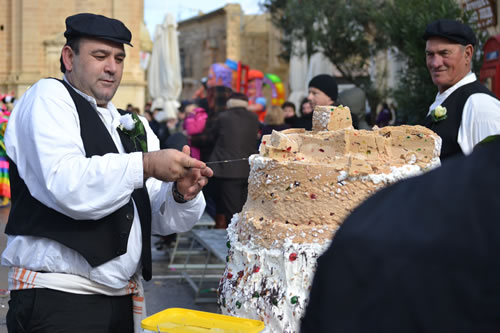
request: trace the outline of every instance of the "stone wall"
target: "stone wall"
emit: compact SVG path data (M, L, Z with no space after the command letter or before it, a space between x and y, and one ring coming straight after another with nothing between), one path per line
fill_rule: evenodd
M245 15L239 4L229 4L224 7L209 13L192 18L178 23L179 37L179 44L181 55L181 64L183 71L183 86L182 99L189 99L199 86L199 81L202 77L207 76L210 65L217 62L223 63L228 59L241 62L265 73L272 73L280 76L286 88L288 79L288 64L280 60L278 56L280 52L281 46L279 41L280 33L273 27L267 14L253 15Z
M65 42L64 34L66 17L81 12L90 12L120 19L132 31L132 44L138 47L126 47L127 55L122 83L112 102L118 107L124 108L128 102L142 107L145 102L145 72L140 68L139 45L140 28L143 21L143 0L66 0L62 3L57 0L0 0L0 44L2 48L0 55L0 93L14 91L18 97L38 80L45 77L62 77L59 67L60 52Z
M183 83L182 99L189 98L197 87L200 79L207 75L210 65L217 62L225 62L226 58L226 18L224 10L220 9L207 15L195 17L178 24L179 37L178 41L180 51Z

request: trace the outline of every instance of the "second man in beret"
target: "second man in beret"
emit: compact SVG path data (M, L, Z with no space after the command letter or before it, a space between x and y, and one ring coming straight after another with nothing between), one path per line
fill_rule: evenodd
M445 159L456 154L470 154L475 146L488 136L500 133L500 102L493 93L477 80L476 76L471 70L472 59L474 54L474 48L477 41L472 29L468 26L458 21L446 19L439 19L428 24L423 37L426 41L426 63L433 82L438 87L438 94L429 109L428 115L424 120L423 125L435 131L442 139L441 160Z

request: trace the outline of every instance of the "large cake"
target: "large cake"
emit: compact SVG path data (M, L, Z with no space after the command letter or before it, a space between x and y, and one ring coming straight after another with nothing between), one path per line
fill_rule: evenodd
M441 139L433 132L421 126L406 126L375 128L371 131L353 129L349 109L345 107L317 107L313 114L313 131L293 129L273 133L263 137L259 154L251 156L248 195L247 201L241 213L235 214L228 229L228 242L229 252L226 269L219 285L219 303L223 314L262 320L266 323L266 332L298 332L307 302L318 256L327 248L335 232L348 214L368 196L384 186L406 177L419 174L440 164L439 157Z

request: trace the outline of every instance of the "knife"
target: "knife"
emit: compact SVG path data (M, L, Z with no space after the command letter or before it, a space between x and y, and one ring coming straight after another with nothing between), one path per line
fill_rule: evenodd
M239 158L241 159L225 160L215 161L205 162L206 165L209 165L219 163L229 163L243 161L248 161L248 158Z

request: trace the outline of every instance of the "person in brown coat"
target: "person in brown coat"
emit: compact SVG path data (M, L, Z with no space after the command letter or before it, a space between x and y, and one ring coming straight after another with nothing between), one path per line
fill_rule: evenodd
M257 152L257 142L260 125L257 115L247 109L248 105L248 100L245 94L239 93L233 93L227 103L227 110L220 112L215 122L212 132L215 143L213 151L209 159L209 161L241 160L228 163L217 163L211 164L214 175L213 181L217 189L216 204L216 228L226 228L230 220L234 213L240 212L247 198L249 169L249 164L246 158Z

